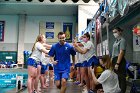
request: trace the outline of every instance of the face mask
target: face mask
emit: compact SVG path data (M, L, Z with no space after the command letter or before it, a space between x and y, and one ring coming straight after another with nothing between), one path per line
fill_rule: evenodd
M115 38L118 38L119 37L118 33L115 33L113 34Z
M87 38L83 38L83 40L82 38L83 42L87 42Z

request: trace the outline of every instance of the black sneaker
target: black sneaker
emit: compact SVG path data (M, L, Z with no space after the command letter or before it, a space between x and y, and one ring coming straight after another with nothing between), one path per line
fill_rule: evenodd
M37 93L35 89L33 92L33 93Z

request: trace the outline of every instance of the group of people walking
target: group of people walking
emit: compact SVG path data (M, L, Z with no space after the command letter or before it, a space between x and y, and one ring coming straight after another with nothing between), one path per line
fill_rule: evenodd
M100 58L98 58L95 54L95 48L94 44L90 41L90 35L88 32L83 35L80 39L81 42L77 42L77 40L73 40L72 44L70 44L65 41L66 37L65 33L63 32L59 32L57 36L59 42L56 43L52 45L47 44L45 36L41 34L37 37L36 41L33 46L32 50L32 54L28 60L28 93L36 93L34 92L40 93L38 89L38 83L40 79L41 81L41 87L43 88L47 87L45 85L45 71L47 68L46 64L50 63L53 64L54 78L55 83L58 89L60 89L60 93L66 93L67 83L68 78L69 80L70 68L70 67L74 69L77 68L77 81L80 81L79 86L86 86L86 89L87 93L95 93L95 91L99 93L125 93L126 87L126 82L125 77L126 73L125 66L126 62L124 57L126 49L126 44L125 40L122 36L122 31L123 30L118 27L114 29L113 30L113 34L116 39L115 43L114 41L112 52L112 56L108 55L104 55ZM103 69L104 67L104 70L98 78L96 76L96 67L100 65ZM97 89L97 87L96 87L99 83L102 87L102 89ZM77 55L78 53L78 59L76 60ZM75 64L78 60L77 65L75 65ZM71 61L73 62L71 65Z

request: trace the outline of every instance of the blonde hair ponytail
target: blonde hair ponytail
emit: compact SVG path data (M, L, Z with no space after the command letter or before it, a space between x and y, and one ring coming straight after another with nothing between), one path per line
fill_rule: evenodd
M32 54L35 49L35 45L37 42L41 42L43 37L43 34L39 34L37 37L32 49Z

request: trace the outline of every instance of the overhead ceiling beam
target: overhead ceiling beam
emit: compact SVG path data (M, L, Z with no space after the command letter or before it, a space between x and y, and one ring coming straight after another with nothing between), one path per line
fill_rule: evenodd
M80 4L85 4L92 5L96 5L99 3L97 2L101 0L94 0L96 1L92 0L0 0L0 3L18 3L16 4L21 3L35 3L40 4L38 3L45 4L77 4L75 5Z

